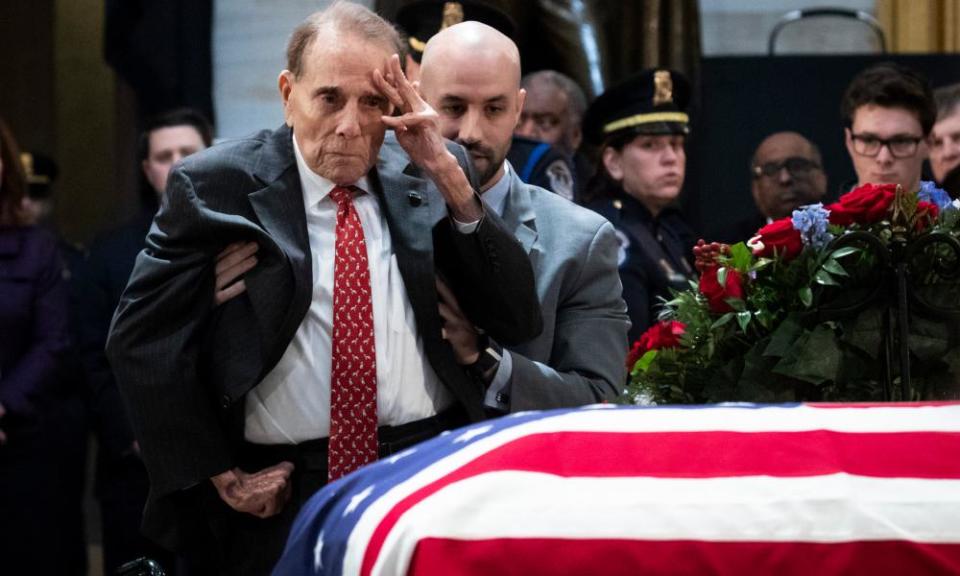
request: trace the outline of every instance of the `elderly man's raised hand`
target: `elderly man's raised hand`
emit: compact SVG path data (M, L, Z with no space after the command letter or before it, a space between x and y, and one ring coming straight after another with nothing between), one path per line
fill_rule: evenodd
M454 218L461 222L472 222L480 219L484 213L455 157L447 150L440 126L440 120L436 111L422 99L416 88L408 81L400 65L399 56L395 54L387 60L384 73L376 69L373 74L374 84L388 100L402 112L401 116L382 116L384 124L395 131L398 141L416 165L423 169L444 196Z
M374 82L377 87L390 102L402 112L402 116L383 116L383 122L395 131L398 141L410 157L413 162L431 174L443 169L445 164L456 161L445 147L437 112L421 98L415 87L408 81L400 65L399 57L395 54L387 61L384 72L374 70Z

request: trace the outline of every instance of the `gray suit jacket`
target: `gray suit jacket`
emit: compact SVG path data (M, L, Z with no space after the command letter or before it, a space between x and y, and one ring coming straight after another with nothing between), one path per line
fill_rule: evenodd
M503 215L505 224L523 245L532 263L545 326L539 337L518 346L506 346L511 352L513 368L509 389L511 411L567 407L615 400L625 386L628 320L617 267L618 242L612 225L598 214L574 204L542 188L526 184L511 170L511 181Z
M283 126L191 156L171 172L169 186L114 318L107 349L118 382L125 396L151 482L151 493L145 513L144 531L174 548L178 543L178 522L167 498L234 466L235 447L242 438L242 399L278 362L309 308L313 285L311 259L301 188L289 128ZM532 271L522 247L489 210L475 234L460 234L449 221L443 196L422 177L394 140L383 145L376 166L367 176L390 228L393 245L427 356L436 373L473 420L483 419L483 386L458 366L448 343L442 339L434 277L437 271L456 270L457 280L450 283L471 320L506 342L519 343L535 336L542 329ZM245 276L247 293L215 309L212 302L215 256L227 243L247 239L259 243L258 266ZM449 148L470 173L465 151L451 143Z

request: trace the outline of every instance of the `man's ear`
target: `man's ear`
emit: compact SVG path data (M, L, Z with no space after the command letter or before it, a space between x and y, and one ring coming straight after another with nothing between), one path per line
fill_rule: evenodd
M845 145L849 155L853 159L855 152L853 146L852 133L850 128L844 128L845 138Z
M517 104L515 124L519 123L520 118L524 105L525 101L526 93L525 89L520 88L518 92Z
M278 77L278 87L281 97L283 105L285 121L288 126L290 126L289 109L289 101L295 79L293 73L288 70L283 70Z
M620 152L611 147L605 147L602 153L602 161L604 166L608 173L614 180L619 181L623 180L623 172Z

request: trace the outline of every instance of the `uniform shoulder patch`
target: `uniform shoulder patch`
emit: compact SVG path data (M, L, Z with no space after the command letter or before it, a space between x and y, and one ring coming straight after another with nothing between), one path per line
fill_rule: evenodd
M545 170L546 175L549 182L551 191L570 201L574 201L574 178L569 165L564 159L557 159L547 166Z

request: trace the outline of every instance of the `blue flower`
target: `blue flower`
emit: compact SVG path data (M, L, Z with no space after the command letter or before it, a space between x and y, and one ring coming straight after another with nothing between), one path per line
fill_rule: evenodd
M822 203L804 206L793 211L792 222L793 228L801 233L801 240L805 246L811 246L816 249L822 249L833 240L834 236L827 231L830 211L824 208Z
M921 181L920 188L918 195L918 200L934 203L941 210L954 209L951 199L947 192L937 187L935 183L931 181Z

